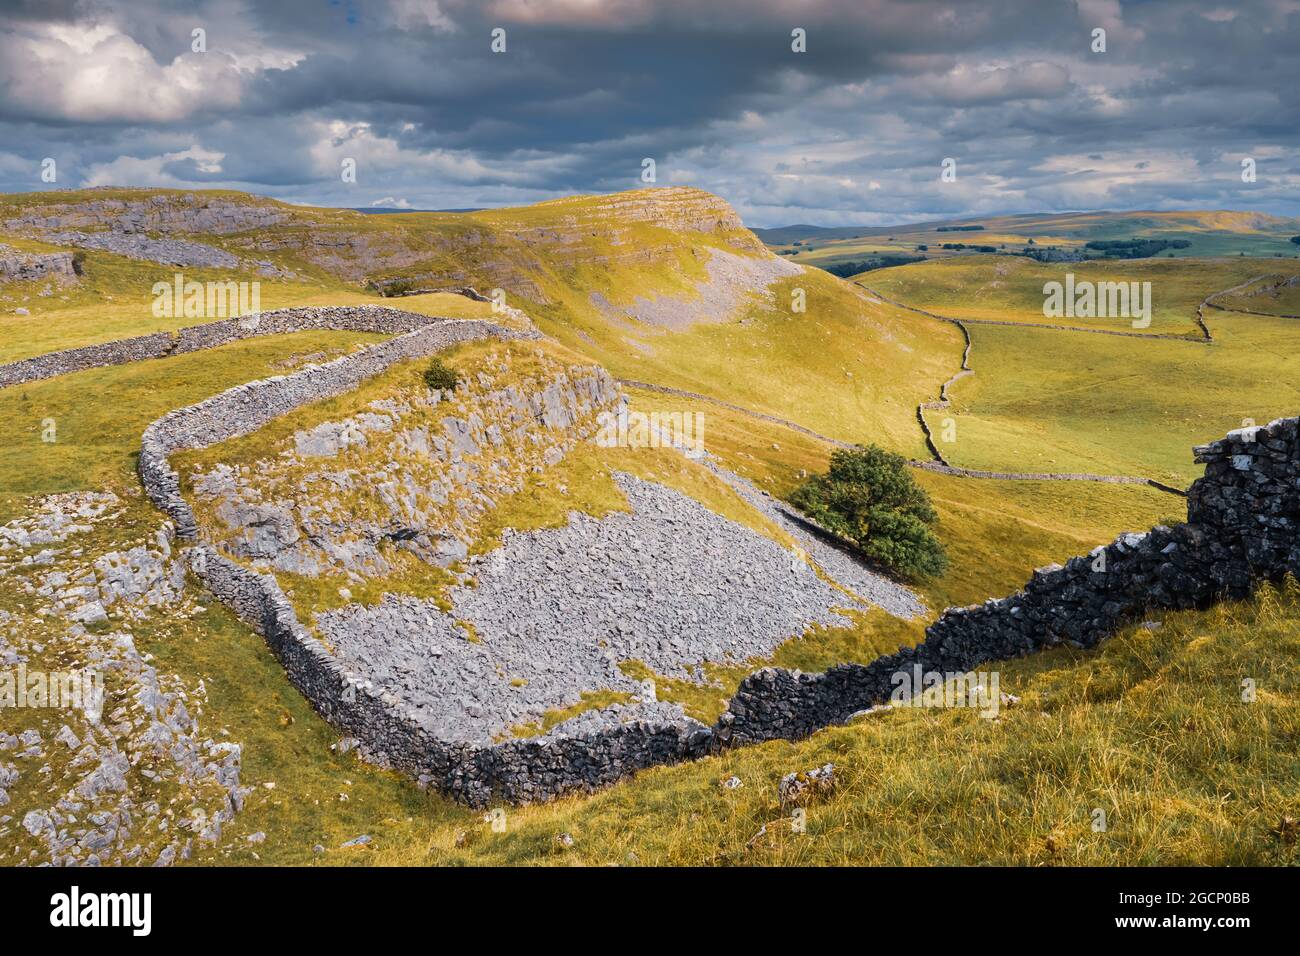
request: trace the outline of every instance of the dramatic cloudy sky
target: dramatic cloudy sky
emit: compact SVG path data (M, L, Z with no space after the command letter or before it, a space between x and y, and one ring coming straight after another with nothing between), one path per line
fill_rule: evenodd
M889 223L957 214L1140 208L1234 208L1300 215L1300 0L996 0L955 2L848 0L0 0L0 191L41 189L41 160L55 158L59 186L118 185L239 188L291 201L340 206L478 207L637 187L644 157L655 159L659 184L690 184L724 195L752 225ZM939 181L944 157L957 159L957 182ZM1241 158L1255 159L1257 182L1242 183ZM794 28L806 30L807 53L790 50ZM505 29L506 53L490 50L492 29ZM1106 53L1090 51L1094 28L1106 30ZM355 185L340 179L346 157L358 164ZM192 52L194 29L205 29L207 52Z

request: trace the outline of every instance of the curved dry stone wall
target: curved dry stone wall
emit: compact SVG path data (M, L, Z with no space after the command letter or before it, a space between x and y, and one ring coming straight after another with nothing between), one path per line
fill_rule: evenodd
M447 321L441 318L425 316L386 306L353 306L349 307L300 307L264 312L187 327L175 332L161 332L44 354L0 366L0 388L93 368L117 365L208 349L253 337L319 330L355 331L398 335Z
M1201 607L1223 598L1247 596L1256 581L1300 573L1300 454L1297 418L1231 432L1223 439L1195 449L1197 461L1206 464L1205 474L1188 491L1188 521L1172 528L1156 527L1143 534L1127 534L1085 556L1037 570L1024 589L1008 597L949 611L928 628L924 643L866 665L844 665L819 675L767 668L747 677L716 728L721 743L799 737L889 699L893 686L890 676L900 671L966 672L986 662L1020 656L1061 643L1088 648L1147 610Z
M769 668L748 676L715 727L642 710L625 721L569 721L544 736L489 744L438 739L403 703L350 671L299 621L274 576L246 569L205 544L188 549L189 565L210 590L266 639L294 684L333 725L358 739L364 755L476 807L498 801L537 802L575 791L591 791L647 767L695 758L735 744L804 736L890 698L895 673L919 665L924 671L965 672L989 661L1011 658L1063 643L1088 648L1150 608L1185 608L1248 594L1256 580L1300 572L1300 443L1296 418L1236 432L1195 452L1207 471L1189 490L1187 523L1128 535L1064 565L1039 569L1020 593L971 607L949 610L927 629L926 642L866 665L843 665L819 675ZM481 322L447 322L420 329L320 366L234 388L199 404L171 412L148 427L142 442L139 471L151 499L176 522L178 538L194 537L198 526L167 458L174 450L207 446L254 430L296 407L346 391L398 361L430 354L459 341L488 337L538 337Z
M698 722L640 719L583 733L544 736L487 746L439 740L424 729L402 704L348 671L299 621L273 575L250 571L203 544L188 549L189 566L213 593L266 639L292 681L331 724L358 738L367 757L403 771L472 805L484 806L496 798L522 802L544 800L565 792L594 789L642 768L702 755L711 746L712 733ZM179 480L167 457L181 448L200 448L252 431L295 408L348 390L398 361L434 353L456 342L488 337L535 338L536 333L519 333L484 322L447 321L300 372L241 385L195 405L173 411L151 424L144 434L138 467L145 489L157 506L175 520L178 538L192 538L198 532L195 516L179 491Z

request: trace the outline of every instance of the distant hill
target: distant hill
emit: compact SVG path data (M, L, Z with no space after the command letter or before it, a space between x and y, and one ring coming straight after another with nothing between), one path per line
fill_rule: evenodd
M891 226L829 227L802 224L752 231L772 250L789 259L846 274L895 265L900 255L936 258L975 253L1027 254L1044 260L1129 257L1151 255L1164 257L1265 256L1295 257L1298 250L1288 239L1300 232L1300 220L1242 211L1211 210L1166 212L1154 211L1030 214L937 220ZM1109 243L1109 249L1088 243Z

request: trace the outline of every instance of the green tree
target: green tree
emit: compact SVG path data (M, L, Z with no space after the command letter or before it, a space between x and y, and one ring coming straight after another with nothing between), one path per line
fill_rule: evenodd
M827 474L810 476L789 498L793 504L822 526L854 544L864 556L903 577L913 580L941 574L948 564L943 548L932 528L938 517L926 492L915 481L903 457L872 445L834 451Z
M456 388L459 380L458 374L452 369L447 366L439 359L434 358L423 374L424 381L429 388L437 390L452 390Z

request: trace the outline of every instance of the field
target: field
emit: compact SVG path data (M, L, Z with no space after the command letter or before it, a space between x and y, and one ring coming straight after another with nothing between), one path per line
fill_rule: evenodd
M933 428L948 416L955 422L955 441L940 446L951 463L976 469L1099 473L1151 477L1183 487L1201 472L1191 459L1191 448L1252 420L1261 424L1300 409L1300 388L1290 369L1298 329L1294 320L1212 311L1206 316L1216 339L1211 345L996 326L971 325L973 373L951 387L952 409L925 413Z

